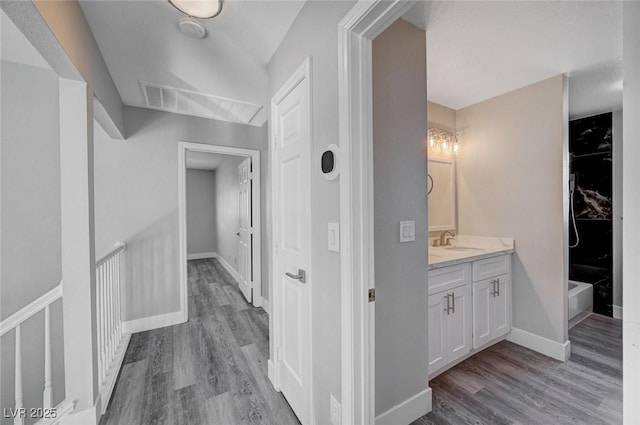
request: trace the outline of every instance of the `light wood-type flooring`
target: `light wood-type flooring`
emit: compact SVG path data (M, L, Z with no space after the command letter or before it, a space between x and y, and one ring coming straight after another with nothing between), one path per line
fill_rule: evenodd
M99 425L154 425L275 424L279 425L300 424L282 395L274 390L267 376L268 340L268 316L262 308L256 308L246 302L238 288L238 284L215 259L188 261L189 321L184 324L133 334L107 410Z
M475 355L435 378L430 383L433 393L433 411L416 421L411 425L444 424L474 424L573 425L596 424L609 425L622 424L622 321L599 315L592 314L569 330L572 355L566 363L559 362L527 349L505 341L497 344Z

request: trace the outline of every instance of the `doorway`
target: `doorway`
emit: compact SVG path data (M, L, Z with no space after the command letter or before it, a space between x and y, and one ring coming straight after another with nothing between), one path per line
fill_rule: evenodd
M240 290L247 301L257 308L263 306L261 275L261 242L260 155L259 151L250 149L185 142L179 142L179 235L181 303L186 317L188 317L188 286L187 263L189 259L215 258L238 283ZM192 211L194 219L202 221L202 229L210 229L209 232L194 228L191 239L187 237L189 233L187 219L189 215L187 193L187 180L192 180L205 188L207 179L220 191L214 193L220 202L225 202L225 207L210 211L213 219L200 211ZM204 208L203 200L196 196L197 204L192 208ZM214 173L218 168L222 173L218 182ZM212 176L202 176L201 173L212 173ZM214 200L208 203L211 207L216 204ZM218 218L216 211L221 211Z

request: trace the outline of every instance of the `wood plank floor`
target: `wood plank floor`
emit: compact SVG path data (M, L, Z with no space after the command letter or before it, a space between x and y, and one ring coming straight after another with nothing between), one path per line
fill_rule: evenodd
M497 344L473 356L429 382L433 392L433 411L416 421L411 425L442 424L522 424L526 425L597 424L622 424L622 321L599 315L593 314L569 330L572 352L570 360L562 363L506 341Z
M300 423L282 395L274 390L267 376L268 340L268 316L262 308L256 308L246 302L239 290L237 283L215 259L188 261L189 321L184 324L133 334L107 410L99 425L157 425L270 424L295 425Z

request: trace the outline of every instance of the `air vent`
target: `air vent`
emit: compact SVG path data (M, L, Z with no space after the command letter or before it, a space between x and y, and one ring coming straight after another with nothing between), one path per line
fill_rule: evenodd
M145 105L149 108L182 114L246 124L250 124L263 106L254 104L172 87L140 81Z

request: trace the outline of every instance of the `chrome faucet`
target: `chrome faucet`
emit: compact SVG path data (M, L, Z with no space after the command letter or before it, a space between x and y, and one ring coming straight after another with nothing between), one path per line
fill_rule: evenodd
M456 238L455 237L455 236L451 231L447 230L443 231L440 237L439 244L439 246L447 246L451 245L451 241ZM448 233L451 237L445 239L445 237Z

